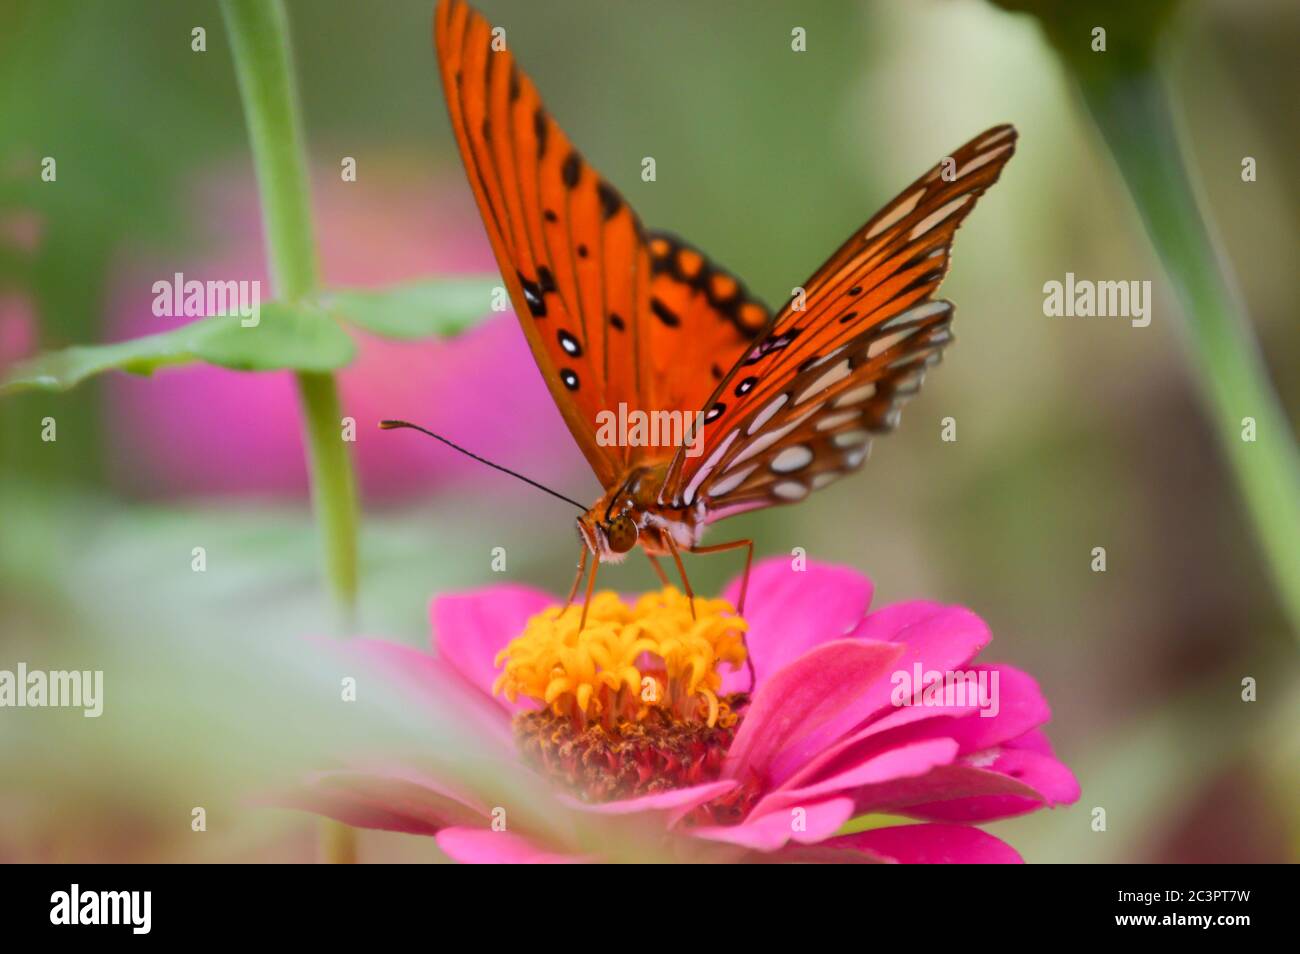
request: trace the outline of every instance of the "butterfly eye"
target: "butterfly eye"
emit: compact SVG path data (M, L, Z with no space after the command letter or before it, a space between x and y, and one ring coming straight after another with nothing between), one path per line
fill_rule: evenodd
M606 525L605 530L609 546L612 551L618 553L625 553L629 551L636 545L638 538L638 530L634 521L627 514L620 514Z

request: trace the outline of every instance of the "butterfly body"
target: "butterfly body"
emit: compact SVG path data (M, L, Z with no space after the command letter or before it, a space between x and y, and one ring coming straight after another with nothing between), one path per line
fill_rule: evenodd
M704 507L666 507L659 499L668 467L666 462L632 468L578 520L579 535L584 547L602 563L621 563L638 544L650 556L670 556L674 545L680 550L692 550L698 543L703 530Z
M700 546L705 525L755 508L794 503L863 465L873 437L894 429L904 405L951 340L952 304L933 297L949 266L953 234L1014 153L1016 133L1010 125L994 126L943 159L859 228L775 313L749 293L743 282L696 248L671 235L646 229L623 195L583 158L544 106L534 85L489 23L462 0L440 0L435 17L435 40L451 124L492 246L532 353L563 418L606 492L577 522L582 548L574 593L592 556L591 594L598 563L620 561L639 544L652 559L669 554L686 580L679 555L753 546L749 540ZM603 439L602 419L630 408L684 422L673 447Z

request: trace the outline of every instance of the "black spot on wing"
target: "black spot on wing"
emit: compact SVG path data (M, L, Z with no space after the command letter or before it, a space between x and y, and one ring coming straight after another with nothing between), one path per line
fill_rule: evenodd
M535 318L544 318L547 314L542 287L537 283L526 278L521 272L517 272L517 276L523 291L526 303L531 314Z
M607 182L601 181L597 189L604 219L609 220L618 212L622 205L622 200L618 193Z
M543 264L538 267L538 281L542 294L555 292L557 288L553 274L549 268Z
M537 140L537 151L539 159L543 157L546 151L548 135L548 125L547 118L544 108L538 107L534 114L534 129Z
M941 280L944 274L942 269L933 269L921 275L914 280L894 297L901 297Z
M575 151L571 151L562 165L562 181L567 188L574 189L577 185L580 178L582 162L579 154Z
M679 316L667 307L657 298L652 298L650 303L652 312L667 326L674 328L679 327L681 322Z
M651 261L652 274L669 273L676 280L698 291L705 296L710 306L729 322L747 339L755 338L766 325L770 312L764 304L752 296L742 281L714 262L698 249L667 231L651 231L647 237L652 248ZM697 254L702 264L693 274L688 275L682 268L683 251ZM663 242L661 253L654 253L654 245Z

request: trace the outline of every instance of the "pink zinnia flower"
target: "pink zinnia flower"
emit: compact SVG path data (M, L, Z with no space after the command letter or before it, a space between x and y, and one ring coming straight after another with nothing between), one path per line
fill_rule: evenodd
M606 821L655 821L674 855L720 860L958 862L1018 862L1019 854L975 824L1076 801L1080 791L1074 776L1055 756L1041 728L1051 714L1033 679L1012 667L972 662L991 639L987 626L969 609L913 600L869 612L872 583L852 569L814 564L800 571L775 558L754 567L745 621L732 614L738 581L718 601L697 598L694 619L686 599L670 587L627 606L613 593L600 593L579 636L576 605L562 613L546 593L512 584L434 600L431 610L440 660L418 650L376 640L359 640L348 649L431 692L447 694L448 675L473 697L490 737L512 736L524 762L566 794L561 799ZM460 861L558 861L591 856L556 830L493 830L491 810L457 791L456 781L430 778L413 766L371 764L317 774L289 803L359 826L433 835L444 852ZM993 690L990 695L945 696L931 674L963 673ZM870 830L841 835L847 821L872 814ZM757 675L751 692L745 645Z

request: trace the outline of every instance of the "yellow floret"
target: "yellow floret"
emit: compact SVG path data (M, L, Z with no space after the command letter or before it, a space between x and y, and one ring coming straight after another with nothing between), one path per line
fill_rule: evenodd
M604 591L592 597L584 629L578 631L582 606L550 607L529 619L525 631L496 656L495 665L504 667L493 688L513 702L522 696L541 701L559 715L569 714L582 721L641 719L653 708L669 709L677 718L702 720L711 726L733 716L719 699L722 683L721 664L728 663L736 670L747 660L743 634L748 627L726 600L696 598L693 617L689 600L672 586L645 595L629 607L614 592Z

